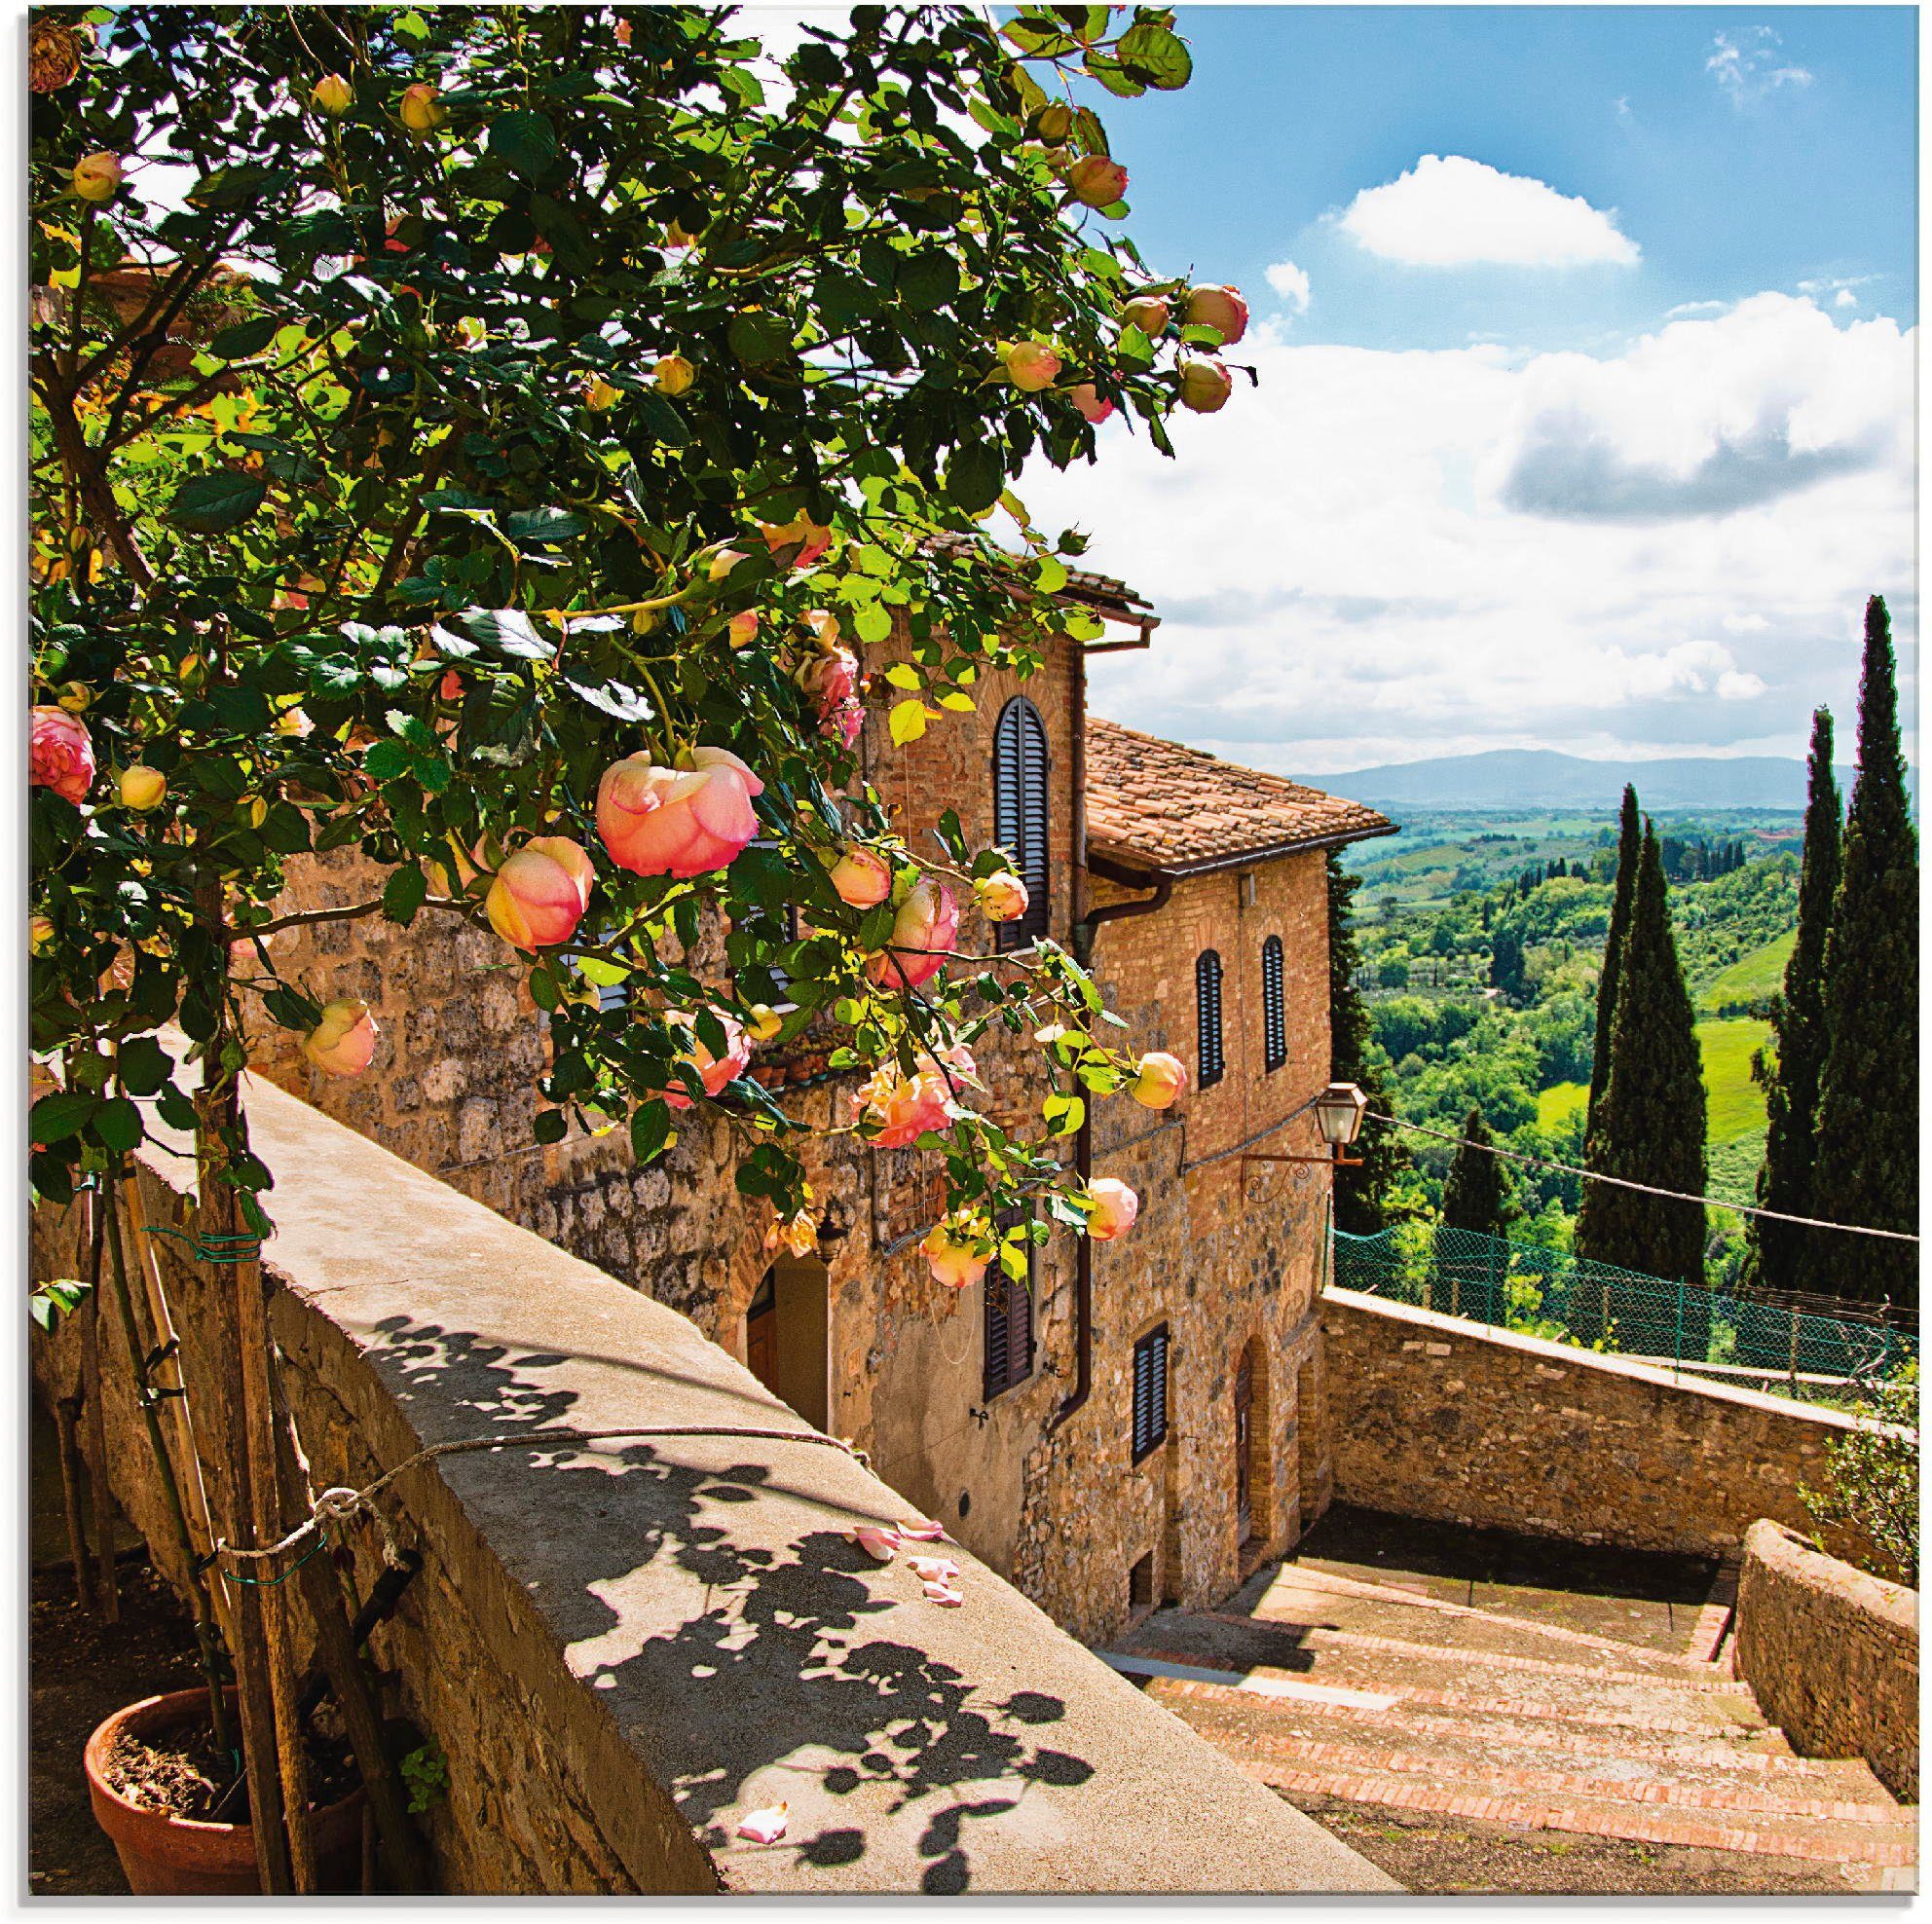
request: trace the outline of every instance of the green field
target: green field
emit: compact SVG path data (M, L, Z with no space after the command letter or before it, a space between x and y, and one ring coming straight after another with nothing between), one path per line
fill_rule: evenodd
M1537 1095L1538 1122L1541 1127L1548 1128L1556 1127L1586 1106L1588 1095L1588 1084L1565 1082L1541 1091Z
M1699 1020L1695 1031L1702 1056L1708 1106L1707 1141L1716 1148L1765 1128L1765 1108L1763 1089L1750 1079L1751 1054L1770 1041L1771 1025L1755 1018Z
M1785 969L1795 944L1795 928L1742 956L1702 986L1695 998L1700 1010L1715 1010L1727 1004L1761 1001L1780 989Z

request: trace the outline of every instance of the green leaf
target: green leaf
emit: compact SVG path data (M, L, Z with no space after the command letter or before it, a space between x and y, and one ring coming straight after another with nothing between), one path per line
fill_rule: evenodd
M580 682L564 677L564 684L588 705L617 721L640 722L650 721L656 711L642 693L619 683L592 684Z
M415 753L406 743L391 739L377 742L370 747L364 756L364 767L369 777L380 784L401 778L412 771L416 758Z
M217 357L229 360L244 358L259 352L274 340L282 323L276 316L266 316L232 325L217 332L208 343L208 352Z
M532 1132L536 1141L541 1144L552 1144L562 1141L567 1133L568 1124L564 1112L557 1109L549 1109L540 1112L533 1119Z
M956 265L950 255L943 251L930 249L911 256L901 269L897 278L897 290L900 300L913 312L930 312L955 299L959 291L959 278Z
M424 870L414 866L394 870L386 883L383 892L383 907L386 918L406 926L411 922L427 896L427 882Z
M549 661L555 653L554 648L538 634L528 615L514 609L492 610L469 609L453 617L455 624L477 642L505 655L540 661Z
M747 367L762 367L787 354L792 345L792 327L782 316L760 310L741 313L733 317L727 330L727 340L734 356Z
M576 968L586 980L598 987L615 986L627 980L633 972L628 967L594 956L579 955L575 958Z
M167 511L168 520L192 533L219 534L240 524L260 507L268 493L267 481L257 476L223 470L189 477L176 492Z
M589 524L579 516L558 507L539 507L515 511L502 517L502 526L506 534L517 542L534 541L558 543L582 535Z
M875 646L886 641L891 634L892 620L890 609L879 603L875 602L858 608L853 617L853 624L860 641Z
M945 483L947 498L967 512L977 514L989 509L998 501L1005 487L1006 477L1004 462L989 443L967 442L954 449L947 462Z
M29 1115L29 1137L34 1143L51 1144L78 1134L100 1105L101 1098L93 1092L82 1090L64 1090L52 1092L34 1103Z
M29 1299L30 1315L43 1330L50 1330L60 1316L72 1314L92 1292L92 1284L77 1278L56 1278L35 1285Z
M923 737L932 715L920 699L910 698L894 705L887 718L892 742L897 746L904 746Z
M499 117L491 126L488 144L491 155L523 178L535 181L547 172L558 159L560 148L556 130L545 116L532 109L519 109Z
M1185 43L1168 27L1143 20L1129 28L1115 46L1120 62L1137 79L1158 90L1173 91L1186 87L1192 75L1193 62Z
M638 1163L644 1165L655 1160L673 1139L672 1113L666 1104L659 1099L639 1103L632 1113L630 1130L633 1151Z
M121 1153L131 1151L143 1139L144 1129L139 1108L130 1097L118 1096L105 1102L92 1120L93 1132L110 1151Z
M910 692L917 692L922 686L920 675L914 667L906 663L897 663L886 670L884 679L892 686Z
M125 1041L120 1047L117 1067L123 1084L132 1094L146 1096L155 1094L169 1077L174 1064L157 1039L151 1036L137 1036Z

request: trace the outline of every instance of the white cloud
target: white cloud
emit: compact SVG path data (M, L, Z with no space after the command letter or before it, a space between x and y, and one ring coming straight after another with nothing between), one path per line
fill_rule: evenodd
M1780 36L1768 26L1755 25L1733 33L1720 32L1714 36L1714 51L1704 64L1716 83L1740 110L1784 87L1802 88L1810 85L1815 76L1802 66L1781 63L1776 51L1781 44Z
M1679 304L1666 311L1664 318L1669 320L1687 317L1715 315L1728 311L1730 304L1721 300L1700 300Z
M1597 209L1580 197L1565 196L1539 179L1507 174L1468 157L1427 155L1395 181L1361 191L1341 216L1338 225L1371 254L1411 264L1452 266L1485 263L1553 267L1597 264L1632 265L1641 258L1637 244L1617 229L1615 213Z
M1858 307L1858 298L1849 286L1841 286L1837 291L1834 304L1839 310Z
M1180 417L1170 462L1118 420L1104 430L1096 468L1030 471L1021 491L1045 527L1081 526L1093 536L1089 565L1127 577L1165 618L1149 649L1093 663L1095 711L1251 762L1304 774L1485 747L1548 745L1586 755L1687 753L1728 748L1800 755L1816 702L1853 714L1859 630L1867 593L1888 594L1909 673L1914 621L1912 335L1885 318L1837 325L1818 304L1773 293L1713 319L1682 321L1603 356L1530 354L1488 344L1428 352L1289 345L1279 326L1255 327L1248 345L1261 381L1213 417ZM1599 492L1557 512L1517 502L1525 451L1542 450L1544 479L1575 447L1596 452L1580 468Z
M1310 306L1311 288L1308 273L1293 262L1285 260L1266 267L1265 277L1272 289L1298 314L1305 314Z

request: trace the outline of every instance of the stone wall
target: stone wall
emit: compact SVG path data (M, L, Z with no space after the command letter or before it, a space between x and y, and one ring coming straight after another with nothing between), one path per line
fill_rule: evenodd
M1863 1757L1889 1791L1908 1803L1917 1802L1919 1677L1916 1592L1817 1551L1783 1527L1766 1519L1753 1523L1746 1536L1731 1652L1736 1674L1750 1684L1767 1717L1781 1727L1802 1755L1830 1758Z
M1082 1649L971 1554L961 1551L963 1609L927 1604L904 1564L874 1565L843 1533L908 1513L908 1497L820 1438L684 1317L498 1216L265 1083L251 1079L245 1101L254 1147L275 1173L276 1236L263 1254L281 1379L316 1486L365 1483L426 1445L564 1424L619 1437L448 1456L404 1471L377 1501L427 1565L373 1646L392 1709L413 1719L447 1758L448 1791L427 1819L446 1890L464 1893L1377 1890L1390 1882ZM105 1473L126 1509L170 1563L113 1320L108 1323ZM157 1238L158 1264L192 1385L210 1380L203 1340L210 1292L235 1285ZM184 1225L193 1165L144 1151L142 1220ZM34 1275L72 1274L84 1232L75 1212L48 1210L35 1221ZM790 1832L772 1849L735 1840L738 1816L784 1798ZM44 1392L69 1378L77 1337L74 1323L35 1349ZM350 1529L358 1589L376 1572L372 1529ZM724 1426L739 1434L645 1438L636 1426Z
M1828 1447L1865 1420L1731 1387L1673 1376L1668 1370L1487 1327L1332 1287L1323 1298L1335 1494L1346 1500L1399 1514L1501 1527L1576 1540L1705 1555L1735 1554L1754 1520L1763 1517L1809 1528L1799 1486L1822 1483Z

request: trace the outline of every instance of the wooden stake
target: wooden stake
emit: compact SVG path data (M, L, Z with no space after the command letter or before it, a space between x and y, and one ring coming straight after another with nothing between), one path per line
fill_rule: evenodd
M58 1397L56 1406L58 1459L66 1531L75 1582L77 1607L92 1613L94 1607L93 1573L91 1567L81 1502L77 1426L78 1397Z
M96 1601L99 1611L108 1623L119 1622L118 1574L115 1563L113 1506L109 1484L100 1341L101 1315L101 1275L105 1215L98 1193L91 1191L92 1243L92 1284L83 1326L83 1386L90 1450L94 1545L97 1559Z

